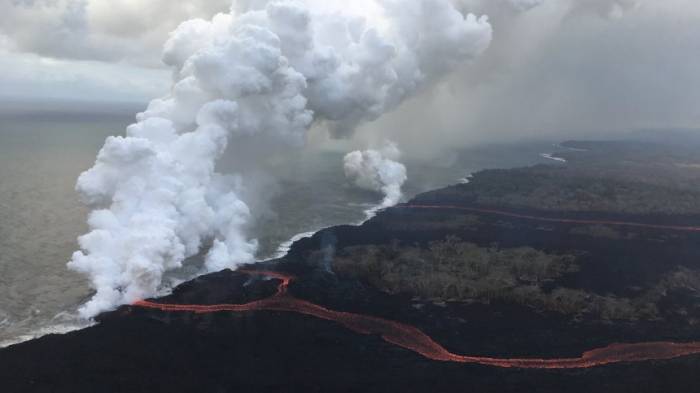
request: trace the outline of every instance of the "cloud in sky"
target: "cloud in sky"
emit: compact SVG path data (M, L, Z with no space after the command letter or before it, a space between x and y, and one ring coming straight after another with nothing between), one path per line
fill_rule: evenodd
M419 136L432 132L430 140L468 142L576 131L603 130L663 126L694 126L700 119L696 103L700 98L700 77L696 71L700 66L700 3L690 0L453 0L462 11L488 15L494 27L494 41L484 57L430 91L426 91L366 132L373 138L396 139L410 157L417 150L431 150ZM215 13L229 10L230 0L192 0L177 2L161 0L0 0L0 48L4 73L0 78L6 94L31 96L75 94L76 89L85 97L117 97L139 99L161 95L171 75L160 67L161 47L170 32L182 21L195 17L210 19ZM363 12L363 1L352 2L353 12ZM235 9L258 0L238 0ZM421 142L411 144L406 134ZM378 127L386 134L377 137ZM431 113L429 119L417 113Z
M226 11L230 5L230 0L166 1L162 0L0 0L0 32L10 37L17 51L34 53L41 56L65 59L92 60L114 62L125 61L144 66L160 67L160 50L169 33L182 21L197 17L208 18L218 12Z
M526 12L516 12L502 2L483 0L462 0L462 8L487 13L494 28L494 38L491 47L475 64L464 66L461 72L446 79L442 85L403 106L400 110L367 127L367 139L374 139L378 129L386 130L382 137L397 141L407 156L429 155L446 146L530 137L564 138L606 134L638 128L675 127L696 127L700 122L700 73L700 3L690 0L617 0L547 0Z
M96 101L127 101L146 102L152 97L167 91L170 74L164 70L138 67L126 64L86 61L73 61L43 57L30 53L12 53L3 48L0 40L0 67L3 71L0 75L0 99L62 99Z
M3 87L2 96L18 98L42 98L130 101L146 102L151 98L162 95L166 91L170 77L161 60L161 49L168 36L182 21L196 17L209 18L215 14L229 9L231 0L164 1L160 0L0 0L0 64L5 71L0 77L0 83Z
M244 195L250 195L248 168L262 170L261 161L281 150L291 153L305 144L307 133L314 123L322 122L340 136L350 137L357 125L373 121L463 64L477 59L489 47L493 31L486 17L461 14L449 0L416 0L408 4L391 1L383 4L388 11L375 20L357 18L339 1L330 9L292 0L278 0L258 8L257 1L249 11L239 15L219 14L209 21L198 19L181 24L164 46L164 62L171 66L174 81L170 93L153 101L127 130L126 137L108 137L93 167L78 177L77 190L92 209L88 221L90 231L79 238L81 250L74 253L69 267L88 276L97 293L80 311L87 316L157 293L164 273L182 266L183 260L206 249L205 266L209 272L253 262L258 242L249 238L247 228L255 220ZM385 193L384 207L395 203L401 198L401 186L406 179L405 167L388 157L398 158L398 149L391 145L381 150L351 155L345 169L363 185ZM216 172L218 161L226 153L233 156L238 149L257 152L253 159L236 169L237 176L227 176Z

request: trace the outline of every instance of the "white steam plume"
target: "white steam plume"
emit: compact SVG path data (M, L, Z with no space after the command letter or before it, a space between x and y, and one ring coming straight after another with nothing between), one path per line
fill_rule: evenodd
M376 209L380 209L396 205L400 200L402 196L401 188L407 179L406 169L404 165L396 161L400 156L400 152L395 144L389 142L380 150L374 150L354 151L346 155L344 159L344 169L346 177L354 181L357 186L364 189L380 192L384 194L384 199ZM373 211L367 213L371 215Z
M195 254L211 242L205 265L208 270L218 270L253 261L257 244L245 235L252 214L240 196L244 181L215 173L216 161L227 151L252 143L265 146L298 146L304 143L307 130L316 121L323 121L336 136L348 135L360 123L377 119L427 84L452 70L456 65L480 55L489 45L493 31L486 18L460 14L449 0L371 0L375 13L366 17L337 1L253 0L235 3L230 13L217 15L210 21L197 19L184 22L172 33L164 48L163 61L172 67L174 79L171 94L152 101L123 137L109 137L99 154L95 166L81 175L76 188L93 210L88 220L90 232L78 239L81 249L74 254L69 267L88 276L97 294L79 311L86 317L156 293L165 272L180 267L184 259Z

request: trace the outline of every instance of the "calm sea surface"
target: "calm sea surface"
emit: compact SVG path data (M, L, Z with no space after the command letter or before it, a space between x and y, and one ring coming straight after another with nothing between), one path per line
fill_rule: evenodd
M131 122L138 107L123 105L116 108L86 108L79 105L54 107L37 111L18 106L6 105L0 111L0 346L50 332L71 330L76 327L77 321L74 316L77 306L92 294L84 278L66 269L66 263L77 247L76 238L87 230L85 219L88 212L80 203L73 188L78 175L93 164L97 152L107 136L123 134L124 128ZM297 234L339 224L354 223L363 220L365 210L380 200L381 196L359 190L346 182L342 171L342 152L316 151L286 159L271 165L277 192L270 194L269 207L251 232L260 242L260 259L274 255L282 243ZM552 150L551 142L488 146L460 152L448 165L438 165L407 163L409 180L405 190L408 197L427 190L455 183L478 169L520 166L549 161L539 156ZM173 280L187 278L197 271L197 262L193 259L189 266L171 276Z

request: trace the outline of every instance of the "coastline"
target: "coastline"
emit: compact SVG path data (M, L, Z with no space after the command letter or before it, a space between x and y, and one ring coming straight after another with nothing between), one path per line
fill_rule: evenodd
M60 311L52 320L62 315L71 314L70 321L40 326L35 329L0 342L0 349L21 343L34 340L50 334L63 334L84 329L98 323L93 320L86 321L79 318L75 312ZM274 253L259 259L254 263L265 263L283 258L288 255L295 243L312 238L319 233L339 225L345 225L359 227L369 221L386 208L377 203L369 207L361 206L364 217L357 221L321 227L314 230L297 233L279 245ZM201 276L203 274L196 274L186 278L174 279L160 290L157 297L168 296L177 286ZM463 178L458 178L443 187L448 187L460 184L468 184L475 174L487 169L478 169L471 172L467 172ZM406 202L405 196L399 203ZM546 159L543 153L538 156ZM554 146L562 146L555 143ZM419 195L412 195L413 198Z
M63 335L52 335L0 350L0 378L17 391L40 391L42 384L51 384L53 392L95 391L99 386L121 386L133 392L233 389L243 392L281 391L342 391L362 387L367 391L425 392L441 383L438 391L467 383L480 391L501 387L504 377L512 389L545 385L550 393L563 391L557 380L567 380L565 392L590 392L604 382L608 392L641 391L663 375L663 391L685 392L700 359L694 348L700 337L688 321L700 317L700 308L692 308L694 289L700 280L699 215L676 216L666 211L627 213L615 210L555 210L552 205L498 205L481 205L478 197L518 195L527 203L528 185L544 172L572 180L559 191L582 185L588 175L549 164L503 171L479 171L469 184L459 184L419 194L402 205L378 211L359 225L345 224L297 236L284 257L247 266L239 271L223 270L180 284L168 297L149 299L100 315L96 326ZM578 371L527 371L531 368L574 368ZM399 366L402 378L392 377ZM586 162L578 156L576 166ZM53 361L53 352L63 360ZM36 379L40 385L26 385Z

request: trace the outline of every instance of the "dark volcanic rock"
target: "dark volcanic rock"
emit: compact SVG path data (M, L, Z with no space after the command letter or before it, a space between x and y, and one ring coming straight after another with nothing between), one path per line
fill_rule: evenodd
M424 210L401 207L387 210L360 227L348 226L329 228L296 243L287 257L254 266L250 269L282 271L297 276L288 289L291 295L336 310L374 316L414 325L454 353L478 356L544 358L578 357L582 352L614 343L661 341L700 341L700 306L700 232L554 222L444 209ZM3 392L449 392L698 392L700 356L571 370L531 370L507 369L434 361L387 342L380 337L355 333L334 322L294 313L265 311L208 313L170 312L127 306L100 316L97 326L64 335L53 335L0 350L0 378ZM543 255L573 255L577 267L560 274L544 274L542 282L507 275L482 286L481 292L444 298L426 298L412 285L395 280L390 269L403 268L401 252L410 249L427 264L442 262L435 270L453 269L453 274L464 274L465 265L431 256L431 246L448 238L455 242L469 242L471 249L512 250L528 246ZM174 304L241 304L275 295L279 281L259 278L240 272L223 271L187 282L158 302ZM537 209L531 206L490 206L539 217L684 225L700 224L696 216L655 211L648 214L604 211ZM422 195L411 203L471 206L478 200L474 186L456 186ZM351 258L358 249L381 246L388 258L378 258L359 272L345 266L342 272L333 271L335 258ZM439 287L442 282L423 270L410 272L412 278ZM442 293L431 286L424 293ZM585 171L577 161L576 173ZM519 170L518 176L527 176L527 170Z
M440 392L470 390L481 392L696 392L699 358L602 367L594 369L569 371L507 370L476 366L434 362L386 343L377 337L361 336L338 327L334 323L297 315L265 312L236 315L163 316L158 312L128 312L124 308L121 315L92 328L62 336L48 336L27 344L18 345L0 352L0 372L5 392L362 392Z

